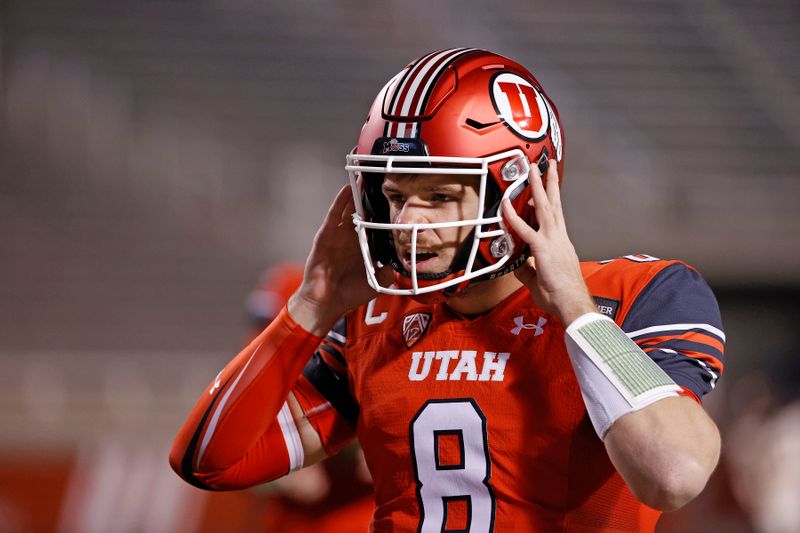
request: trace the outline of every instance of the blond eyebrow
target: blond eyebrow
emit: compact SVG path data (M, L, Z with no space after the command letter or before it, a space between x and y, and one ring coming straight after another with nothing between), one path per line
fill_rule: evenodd
M450 194L462 193L466 188L463 184L457 183L447 183L443 184L433 184L425 185L420 189L424 192L446 192ZM381 188L384 193L398 193L402 194L404 191L384 181Z
M384 182L381 187L381 191L384 196L387 196L391 194L402 194L402 191L395 187Z

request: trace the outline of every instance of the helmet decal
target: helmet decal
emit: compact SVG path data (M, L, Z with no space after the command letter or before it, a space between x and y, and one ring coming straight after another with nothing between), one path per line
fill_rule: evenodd
M556 161L561 161L563 154L563 145L560 126L552 106L546 98L544 100L550 121L551 127L551 140L555 149L555 153Z
M436 82L450 64L463 55L478 50L474 48L455 48L433 52L421 58L408 68L403 78L392 88L393 92L388 107L384 107L384 114L393 117L421 118L427 105L430 94ZM419 135L419 122L402 122L388 121L384 133L385 137L400 137L411 138Z
M544 98L536 87L520 76L513 73L505 72L493 77L491 93L493 103L499 116L513 132L522 138L529 141L539 141L546 135L550 124L550 115Z

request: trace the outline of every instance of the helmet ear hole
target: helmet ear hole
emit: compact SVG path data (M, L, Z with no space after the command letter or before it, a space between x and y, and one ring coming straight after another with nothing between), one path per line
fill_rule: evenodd
M382 191L382 186L384 179L384 174L370 172L363 175L363 186L362 201L365 212L369 221L374 222L389 222L389 205ZM386 265L396 258L393 244L390 239L391 233L385 230L369 229L367 231L372 259Z
M487 179L487 184L485 193L486 195L485 200L484 217L492 217L496 216L502 199L502 192L494 179ZM483 230L488 230L488 228L484 226Z
M547 147L543 147L540 155L537 161L537 166L541 174L544 175L546 174L549 167L549 156L548 152Z
M371 173L363 173L363 187L362 200L366 215L370 221L377 222L389 222L389 206L381 190L385 176L381 173Z

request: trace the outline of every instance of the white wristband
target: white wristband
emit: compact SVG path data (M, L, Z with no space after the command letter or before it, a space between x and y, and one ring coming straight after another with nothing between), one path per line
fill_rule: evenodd
M661 399L677 395L681 388L609 318L599 313L587 313L575 320L566 330L565 339L567 350L579 383L588 414L598 435L603 439L609 428L620 416L643 408Z

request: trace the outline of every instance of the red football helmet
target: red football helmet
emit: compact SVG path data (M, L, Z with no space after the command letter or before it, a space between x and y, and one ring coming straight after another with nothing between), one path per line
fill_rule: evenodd
M503 223L501 200L508 197L521 217L535 225L534 210L527 204L531 196L528 180L530 166L544 174L549 159L555 159L562 177L564 143L556 109L532 74L514 61L490 52L471 48L439 50L416 59L387 83L374 101L355 148L347 157L347 165L356 206L354 220L370 285L378 292L411 296L426 302L439 301L458 294L471 282L493 278L510 272L521 265L529 255L528 247ZM475 175L479 181L479 206L474 218L441 223L395 224L389 219L389 206L380 189L386 173ZM472 227L449 269L439 273L416 273L416 236L419 231L445 227ZM411 272L406 269L396 255L392 231L411 232ZM381 286L375 274L374 262L391 265L396 272L393 286Z

